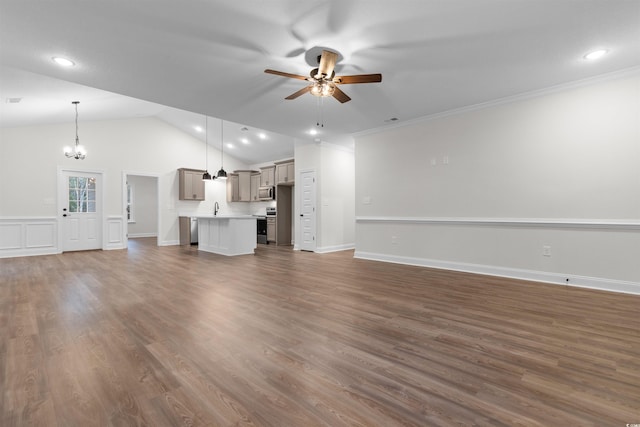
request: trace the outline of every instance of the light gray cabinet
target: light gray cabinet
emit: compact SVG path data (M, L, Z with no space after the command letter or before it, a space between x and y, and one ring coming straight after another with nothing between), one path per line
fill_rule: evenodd
M261 177L261 173L252 173L250 179L250 200L253 201L258 201L258 190L260 186Z
M267 241L270 242L276 242L276 217L274 216L268 216L267 219Z
M227 187L227 202L239 202L239 176L234 173L228 173L226 185Z
M260 186L266 187L267 186L275 186L275 174L276 166L262 167L260 177Z
M289 161L276 163L275 169L276 180L276 184L281 185L293 185L295 178L295 170L294 161L293 160Z
M178 169L179 177L179 200L186 200L201 201L205 200L205 184L202 178L204 171L200 170L184 168Z
M254 200L253 197L252 182L255 183L257 178L251 178L255 175L259 178L258 172L253 170L236 170L232 173L228 174L227 185L227 202L249 202ZM256 195L255 201L257 199L257 188L255 189Z

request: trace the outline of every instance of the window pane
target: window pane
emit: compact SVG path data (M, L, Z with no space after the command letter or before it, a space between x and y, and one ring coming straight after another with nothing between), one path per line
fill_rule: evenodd
M95 190L89 190L88 193L88 200L91 201L95 201L96 194Z
M89 189L95 190L95 178L89 178L87 181L87 185Z
M69 177L69 188L77 188L77 177Z
M79 188L85 188L87 185L87 178L79 177L77 177L78 187Z
M96 205L95 201L90 201L92 202L88 202L87 207L87 208L86 212L95 213L96 211Z
M77 202L75 201L71 201L70 199L69 203L69 207L68 209L70 213L73 212L78 212L77 209Z

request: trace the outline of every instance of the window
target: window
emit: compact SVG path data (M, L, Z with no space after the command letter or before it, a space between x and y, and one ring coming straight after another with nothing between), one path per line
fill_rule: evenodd
M127 219L128 223L135 223L134 206L134 188L132 184L127 183Z
M88 213L96 213L96 185L95 178L77 177L72 176L68 178L69 203L68 210L71 213L77 213L81 212Z

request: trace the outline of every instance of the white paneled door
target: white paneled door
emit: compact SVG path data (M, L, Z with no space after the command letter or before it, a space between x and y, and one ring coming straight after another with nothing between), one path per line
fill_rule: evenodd
M300 176L302 184L301 187L301 208L300 219L301 241L299 249L309 251L316 251L316 192L315 171L303 171Z
M62 252L70 251L102 249L102 208L101 204L102 198L102 174L73 171L61 171L59 175L60 203L60 212L62 235Z

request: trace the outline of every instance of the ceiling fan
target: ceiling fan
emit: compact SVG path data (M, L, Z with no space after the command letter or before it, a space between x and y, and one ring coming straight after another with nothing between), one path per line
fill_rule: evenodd
M372 74L341 76L336 76L334 69L338 54L328 50L323 50L321 55L318 58L319 67L312 70L309 77L267 69L264 70L265 73L307 81L311 84L284 98L290 100L294 99L306 93L310 93L315 96L322 97L332 96L340 102L344 103L352 99L337 86L343 84L370 83L377 83L382 81L382 74Z

